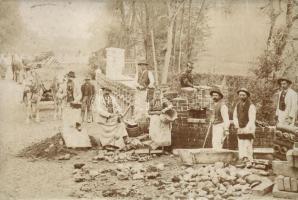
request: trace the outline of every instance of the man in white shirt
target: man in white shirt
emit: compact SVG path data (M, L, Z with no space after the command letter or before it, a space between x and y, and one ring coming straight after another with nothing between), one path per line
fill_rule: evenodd
M244 161L247 160L252 161L253 159L253 140L255 136L255 132L256 126L255 127L256 115L256 108L253 104L250 99L250 95L249 91L245 88L241 88L241 89L237 91L240 100L236 105L233 115L233 120L236 130L237 128L238 143L239 159Z
M279 96L276 112L276 117L279 123L285 125L294 125L297 113L297 105L298 101L297 100L297 93L292 89L290 87L292 83L293 82L286 78L280 78L279 80L278 78L278 83L280 86L281 90L279 93L278 98Z
M223 95L219 89L215 89L211 90L210 94L214 103L214 105L211 122L212 122L212 147L215 149L222 149L223 147L224 140L229 133L229 129L230 123L229 119L228 108L223 100Z

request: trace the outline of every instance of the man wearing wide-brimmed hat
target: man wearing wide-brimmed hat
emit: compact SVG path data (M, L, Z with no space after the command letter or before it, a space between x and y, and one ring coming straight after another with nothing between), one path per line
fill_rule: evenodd
M128 135L125 124L120 120L122 117L122 111L115 98L112 94L111 88L107 85L101 85L101 90L102 90L96 100L96 110L97 116L96 121L97 119L98 129L97 127L98 132L94 136L98 143L99 143L104 147L110 147L112 146L121 149L125 147L125 139Z
M138 61L139 75L138 79L139 87L139 88L144 89L150 88L154 88L155 79L151 68L147 62L145 61L140 61L139 63Z
M280 93L279 91L279 96L278 103L276 111L276 116L278 120L279 123L286 125L294 125L297 113L297 94L294 90L290 88L292 81L285 77L281 77L277 81L281 89Z
M78 92L79 88L78 90L79 85L78 84L75 80L76 77L75 72L71 71L70 72L66 74L67 79L66 86L67 95L66 99L67 103L70 103L76 100L79 95L78 96L79 90Z
M229 133L230 120L229 119L228 108L223 100L224 95L222 93L218 88L215 88L210 91L210 94L214 103L213 111L212 116L211 122L212 124L212 147L215 149L222 149L224 140Z
M250 99L250 93L246 88L242 88L237 91L238 96L240 100L236 105L233 114L233 120L236 130L237 128L238 143L239 159L243 161L244 162L253 160L253 140L255 136L255 131L256 125L255 127L256 115L256 108Z
M81 100L82 104L81 109L81 114L82 124L85 120L85 117L87 111L87 122L90 123L91 123L93 117L92 114L92 106L93 102L95 99L95 93L96 95L95 86L91 83L91 79L90 75L87 75L85 78L85 82L81 87L81 93L82 95Z

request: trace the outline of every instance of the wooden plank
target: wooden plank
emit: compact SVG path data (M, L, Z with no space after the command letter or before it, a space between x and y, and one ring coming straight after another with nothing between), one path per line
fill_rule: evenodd
M78 131L75 127L71 126L64 126L61 134L65 142L66 147L71 148L85 148L92 147L89 136L86 129L82 129L81 131Z

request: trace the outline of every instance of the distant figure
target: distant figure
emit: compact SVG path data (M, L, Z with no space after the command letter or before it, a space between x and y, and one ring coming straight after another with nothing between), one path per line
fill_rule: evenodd
M67 103L71 103L75 100L76 92L76 88L74 80L76 78L75 73L76 72L71 71L67 74L66 91L67 92L66 101Z
M180 77L180 84L181 88L189 87L193 88L194 87L193 78L192 72L193 68L193 64L192 62L188 62L187 64L187 68L186 68L185 72L182 73Z
M102 71L99 66L96 66L95 75L95 80L98 81L100 76L103 75Z
M255 137L255 131L256 127L255 123L256 119L256 108L253 104L250 99L250 95L249 91L245 88L241 88L241 89L237 91L240 100L236 105L235 109L233 113L233 120L235 127L237 130L238 141L239 159L243 161L244 162L249 161L253 161L253 141Z
M91 82L91 78L92 77L88 76L85 78L85 82L81 87L82 98L81 99L82 104L81 107L81 114L82 124L85 120L85 116L87 111L87 122L90 123L93 121L92 106L95 99L96 91L95 92L95 87Z
M292 81L288 79L283 77L278 79L278 83L280 86L281 90L279 93L279 98L277 107L276 112L276 117L279 123L283 124L284 125L290 125L294 126L295 120L296 120L297 110L297 94L294 90L290 88Z
M230 124L229 117L228 108L223 100L223 95L219 89L214 89L210 91L210 94L214 103L214 105L211 122L212 122L213 126L212 127L212 147L215 149L222 149L225 137L229 134L229 128Z
M23 70L23 65L21 60L19 56L15 55L13 55L12 57L11 68L12 66L13 80L14 80L18 83L20 84L22 83L22 79L21 77Z
M54 119L62 119L63 115L64 103L65 105L67 95L65 82L64 77L56 77L53 84L52 91L54 102L55 111L54 112Z

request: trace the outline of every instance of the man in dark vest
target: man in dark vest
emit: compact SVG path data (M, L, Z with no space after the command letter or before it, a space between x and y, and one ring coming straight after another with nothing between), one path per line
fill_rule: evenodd
M180 77L180 84L181 88L189 87L193 88L194 87L193 80L192 72L193 68L193 64L192 62L188 62L187 64L187 68L186 68L185 72L182 73Z
M290 88L292 81L284 77L279 79L278 80L278 84L280 85L281 89L278 96L279 98L277 107L276 112L276 116L278 120L278 122L284 125L294 125L297 114L297 94L294 90Z
M239 159L245 162L248 161L252 161L253 159L253 140L255 136L255 131L256 125L255 127L256 115L256 108L253 104L250 99L250 95L249 91L245 88L241 88L241 89L237 91L240 100L236 105L233 115L233 120L235 127L237 130L238 139L238 143Z
M149 103L153 98L154 91L155 85L155 79L153 73L150 66L149 65L146 61L142 61L138 63L139 72L138 77L138 87L136 87L140 90L146 91L146 100L141 100L146 102L143 102L147 104L146 109L147 111L149 108ZM145 99L145 95L144 93L144 97Z
M224 140L229 133L230 120L229 119L228 108L223 100L223 95L219 89L217 88L216 88L212 90L211 89L210 94L214 103L212 117L211 121L213 126L212 127L212 147L215 149L222 149L223 147Z
M93 117L92 116L92 106L93 102L95 99L95 86L91 83L90 79L91 80L90 76L87 76L85 79L85 83L81 86L81 90L82 96L81 100L82 104L81 109L81 114L82 124L85 120L85 115L87 110L87 119L88 123L91 123Z

